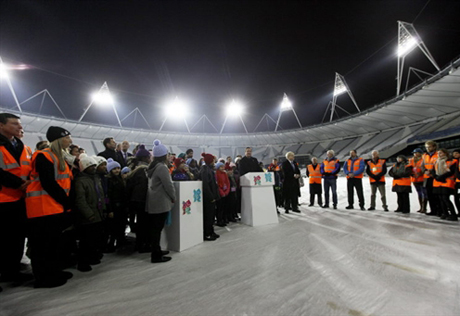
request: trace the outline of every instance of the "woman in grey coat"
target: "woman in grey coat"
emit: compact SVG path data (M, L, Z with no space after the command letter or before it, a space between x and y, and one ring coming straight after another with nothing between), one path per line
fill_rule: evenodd
M172 209L175 201L175 189L171 179L167 165L167 158L168 150L159 140L155 140L153 150L154 161L150 164L147 172L148 176L148 187L146 201L146 209L147 214L146 225L149 229L149 235L152 247L151 260L152 263L171 261L171 257L163 256L170 252L160 250L160 244L161 232L164 227L168 212Z

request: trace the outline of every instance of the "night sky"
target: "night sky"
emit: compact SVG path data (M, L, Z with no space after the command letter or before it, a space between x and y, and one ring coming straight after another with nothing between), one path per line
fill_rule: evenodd
M225 118L225 105L234 98L245 105L244 121L251 133L266 112L276 120L284 92L289 96L304 127L320 123L332 95L335 71L344 76L361 110L371 107L394 96L396 92L396 70L397 20L412 22L441 69L460 54L460 1L422 0L375 1L87 1L10 1L0 0L0 55L6 63L25 63L32 69L11 73L12 81L20 102L47 88L69 118L77 120L90 102L90 95L106 81L116 100L116 106L121 119L138 106L154 129L158 129L164 118L163 108L167 100L176 96L189 103L190 115L187 119L190 128L205 113L219 130ZM110 107L93 106L84 120L114 125L117 121ZM417 49L406 58L406 65L430 72L436 70ZM283 129L299 127L293 114L285 111L280 122ZM2 106L14 106L5 85L2 81L0 100ZM233 119L227 122L225 132L244 132L241 122ZM185 125L168 118L163 130L185 131ZM352 113L357 111L347 96L339 96L338 104ZM41 98L22 105L24 111L37 111ZM57 112L48 101L42 113L57 116ZM269 126L265 121L256 131L274 130L273 121ZM123 121L126 126L133 126L134 116ZM145 124L137 117L136 126L144 128ZM202 124L192 131L203 132ZM214 131L207 125L203 129L208 132Z

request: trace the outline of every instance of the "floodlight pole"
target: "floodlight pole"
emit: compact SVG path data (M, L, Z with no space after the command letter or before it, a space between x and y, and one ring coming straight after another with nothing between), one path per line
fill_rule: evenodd
M440 71L440 69L433 57L421 39L421 38L415 28L412 24L406 22L398 21L398 50L402 43L409 41L407 40L411 38L416 39L416 45L424 54L427 58L438 71ZM399 96L401 87L404 68L405 57L414 49L410 49L410 50L401 55L398 52L397 75L397 85L396 96Z
M91 102L85 110L81 117L79 118L78 122L82 122L81 121L93 104L94 102L94 100L91 101ZM122 125L119 117L117 111L113 102L111 102L112 107L115 113L119 126L122 127ZM101 87L98 92L99 93L104 90L107 90L110 95L110 91L106 81Z
M335 111L336 105L338 108L337 102L336 102L339 95L345 92L347 92L347 93L354 104L358 111L359 112L361 112L347 83L346 82L345 78L341 75L337 73L336 72L335 80L333 98L331 106L331 108L330 123L333 119L333 114L334 114L336 110Z
M38 114L39 113L40 115L46 96L48 95L49 97L55 105L65 119L67 119L67 118L55 100L46 88L40 92L32 96L25 100L20 103L21 105L42 94L43 94L39 110Z
M275 129L276 132L279 126L279 123L282 113L286 111L291 111L293 112L296 119L298 123L300 128L302 128L302 126L298 117L292 105L288 108L281 108L279 114L276 124ZM285 92L283 98L283 102L285 102L285 100L289 100Z
M5 78L6 81L10 91L12 94L15 101L16 105L21 113L22 113L22 109L18 100L15 92L8 75L6 75ZM0 68L2 64L3 65L4 65L3 61L0 55Z
M228 117L228 115L226 115L225 119L219 134L222 134L224 128L226 124Z

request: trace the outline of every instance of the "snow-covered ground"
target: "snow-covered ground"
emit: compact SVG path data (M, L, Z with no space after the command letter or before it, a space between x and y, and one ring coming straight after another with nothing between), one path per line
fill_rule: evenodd
M33 283L15 287L10 284L2 283L4 290L0 295L0 315L224 315L460 315L459 283L460 279L460 228L458 222L448 222L413 212L408 215L392 213L396 206L396 195L388 182L387 196L390 212L384 213L378 196L376 211L346 210L346 180L340 177L338 186L339 210L324 210L318 207L306 207L309 201L308 184L303 190L301 214L280 214L280 224L255 227L236 224L216 230L222 237L216 241L204 243L180 253L172 253L173 261L160 264L150 264L148 254L125 252L105 255L102 264L93 267L93 271L85 273L70 269L75 275L65 286L53 289L33 289ZM370 189L365 178L366 208L369 207ZM412 211L418 209L416 193L411 194Z

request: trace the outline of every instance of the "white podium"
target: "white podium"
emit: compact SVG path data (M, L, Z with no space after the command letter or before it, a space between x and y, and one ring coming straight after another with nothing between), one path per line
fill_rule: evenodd
M242 188L241 209L242 223L252 226L260 226L270 224L278 223L278 218L276 210L276 205L273 187L275 178L273 172L251 172L240 177L240 184Z
M202 202L203 198L202 185L202 181L178 181L174 183L176 194L176 198L174 206L171 212L171 225L164 228L161 238L161 248L179 252L183 251L203 242L203 206Z

